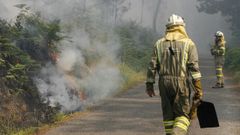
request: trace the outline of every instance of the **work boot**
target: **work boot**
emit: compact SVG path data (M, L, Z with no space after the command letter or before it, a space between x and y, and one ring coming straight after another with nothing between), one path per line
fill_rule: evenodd
M216 85L211 88L223 88L225 86L223 84L217 83L216 84Z

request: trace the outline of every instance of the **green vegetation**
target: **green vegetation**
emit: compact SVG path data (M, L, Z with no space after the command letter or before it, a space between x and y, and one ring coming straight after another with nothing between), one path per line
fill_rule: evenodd
M224 17L225 17L227 22L230 23L230 27L232 32L232 39L228 39L227 41L230 48L229 49L226 54L227 54L226 59L225 65L226 69L233 73L234 77L236 80L240 80L240 50L238 44L239 46L240 27L239 15L240 11L240 1L238 0L198 0L199 4L198 9L200 12L204 12L210 14L222 13L220 14Z
M53 54L57 52L57 43L63 38L60 34L60 24L59 26L60 20L48 21L43 20L39 14L35 14L26 12L22 12L18 15L14 28L16 29L16 33L15 31L16 38L12 40L16 42L16 46L26 53L31 56L31 58L37 61L42 63L47 62L53 60Z
M56 56L59 52L58 47L60 41L64 39L61 27L60 26L60 20L55 20L51 21L43 19L40 14L31 13L25 10L23 10L18 16L14 24L8 22L4 20L0 19L0 134L28 135L38 131L37 127L51 123L60 122L64 121L70 118L71 114L69 115L59 112L60 108L56 107L51 107L46 103L42 103L40 96L34 83L33 82L32 77L37 76L40 69L48 62L56 63ZM133 22L128 22L119 25L114 29L119 38L121 47L118 56L120 60L118 67L123 78L121 89L126 90L145 80L146 71L152 52L153 46L159 35L156 34L153 29L144 28L141 26ZM92 20L88 16L73 22L84 27L87 34L89 34L90 42L98 41L104 44L108 39L107 32L101 29L101 24L95 24L96 22ZM234 72L236 79L240 80L240 48L233 48L228 50L226 58L226 68ZM86 59L86 63L93 66L100 56L99 56L95 50L84 50L83 54ZM232 21L234 30L239 27L238 23L234 15ZM199 5L204 9L198 9L202 11L208 10L209 7L205 7L206 2ZM65 26L67 29L71 30L71 26ZM212 0L210 5L214 5L213 0ZM212 13L216 13L218 11L212 11ZM207 0L198 0L203 2ZM71 23L68 25L77 25ZM233 31L239 33L237 30ZM91 57L86 56L91 55Z
M31 59L28 55L15 46L10 43L7 38L0 37L0 50L1 54L0 56L1 64L0 62L1 73L1 77L8 87L14 89L22 89L26 88L25 84L30 81L28 75L37 65L35 61Z
M60 108L58 107L50 107L47 103L43 103L36 87L32 79L37 76L41 68L50 62L55 63L56 61L56 56L59 52L58 47L59 42L64 38L61 33L60 20L49 21L44 19L38 14L31 13L24 9L18 16L14 24L8 22L4 20L0 19L0 98L0 134L6 134L23 135L31 134L37 131L36 127L47 124L65 120L69 116L59 112ZM115 30L116 34L120 37L121 51L118 55L121 59L121 63L119 63L119 68L123 77L123 83L121 89L126 90L140 82L142 82L145 78L145 72L152 53L152 47L156 39L156 35L153 30L144 28L132 22L119 25ZM90 38L94 37L104 43L107 37L96 29L89 26L85 31L89 33ZM91 60L85 59L89 64L94 63L95 59Z
M56 43L62 39L62 37L58 35L60 31L59 21L46 21L42 19L40 15L29 13L27 11L23 11L18 16L15 24L8 23L4 20L0 19L0 90L0 134L12 134L22 128L24 129L27 128L28 130L23 132L25 133L34 131L32 129L28 129L29 126L35 126L44 123L52 122L55 120L55 116L59 110L59 108L52 108L42 102L36 87L33 82L32 78L38 73L41 66L50 61L55 62L51 55L57 51Z
M132 87L133 86L137 85L138 83L143 82L144 78L145 80L145 76L144 72L139 72L135 71L132 69L127 65L122 64L120 67L120 70L123 77L123 83L121 88L122 90L126 90Z
M147 67L152 54L153 46L155 43L157 39L157 34L151 29L144 28L132 22L130 22L119 26L116 30L120 37L120 42L122 46L121 55L120 53L122 63L127 65L135 71L145 71Z
M35 133L37 133L35 132L39 129L36 127L29 127L31 128L22 129L19 131L15 133L10 133L13 135L31 135Z
M225 66L227 69L228 70L233 73L234 73L234 77L236 81L237 79L239 82L240 78L240 48L233 47L235 48L232 48L227 51L226 62L225 61Z
M120 69L123 76L123 83L122 87L123 89L127 89L131 87L131 86L135 86L137 83L142 82L145 80L146 72L147 67L152 54L153 45L157 38L156 33L151 29L144 28L138 25L133 22L129 22L117 27L116 31L120 38L120 42L122 47L121 50L120 56L121 58L121 62Z

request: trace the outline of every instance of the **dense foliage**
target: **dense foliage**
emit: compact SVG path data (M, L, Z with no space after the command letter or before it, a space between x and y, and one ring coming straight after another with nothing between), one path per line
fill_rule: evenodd
M25 84L29 81L28 73L30 73L31 72L33 67L36 65L35 61L31 59L28 55L15 46L10 43L7 39L1 38L0 41L0 53L1 51L0 60L0 67L1 69L0 76L6 83L9 88L16 89L24 89L24 87L26 88Z
M50 21L42 18L40 14L31 12L27 10L22 10L16 19L14 24L8 22L0 18L0 102L0 134L8 134L21 128L32 126L37 126L42 123L47 123L55 121L59 108L53 108L48 106L47 103L42 103L37 88L33 82L32 77L38 74L41 67L50 62L55 63L59 52L57 44L64 38L60 25L60 20L56 20ZM119 38L121 46L120 51L118 55L121 60L119 66L123 80L123 89L128 89L128 87L144 79L146 69L152 53L153 46L159 36L153 29L144 28L134 22L130 22L119 24L115 23L116 28L115 31ZM199 0L200 4L199 11L203 11L211 14L220 12L225 16L229 16L232 18L229 20L232 24L232 28L235 36L239 36L240 31L239 30L240 23L238 18L239 4L238 0L230 0L236 4L228 4L232 2L224 0L222 1L214 0ZM96 22L85 16L84 19L79 19L73 23L79 23L89 35L90 40L96 39L102 43L107 43L107 36L99 28L102 24L95 24ZM226 68L236 73L235 77L240 80L240 48L235 48L228 50L226 58ZM93 50L84 50L84 56L88 65L93 64L101 57L94 50L94 53L87 53ZM91 59L88 59L87 55L91 55ZM117 20L115 14L115 21Z
M47 62L52 59L51 57L51 53L53 53L57 51L56 43L62 39L62 38L63 37L59 36L60 30L59 20L55 20L50 22L47 22L42 19L40 15L36 14L28 13L24 13L24 12L19 14L16 21L15 26L17 30L17 38L13 39L16 43L17 46L22 50L27 53L35 60L43 62Z
M226 60L225 65L226 68L230 71L234 73L234 77L236 80L240 80L240 48L231 48L233 49L229 49L227 52Z
M34 14L24 9L17 17L14 24L1 19L0 20L0 85L1 83L0 92L0 134L9 134L21 128L37 125L47 122L53 122L58 112L59 107L53 108L42 102L37 89L32 79L34 76L38 75L40 68L50 62L54 63L59 52L58 47L59 42L64 38L61 33L60 20L49 21L43 18L38 14ZM151 56L152 51L152 47L157 37L153 30L142 27L133 22L129 22L116 27L116 33L119 37L121 46L119 56L121 60L119 67L124 80L122 89L126 89L138 82L143 80L145 75L142 73L145 71ZM88 23L86 30L89 34L91 39L98 37L102 40L107 40L104 36ZM87 63L91 60L86 59ZM6 112L11 112L7 114Z
M133 70L138 71L142 71L146 70L147 66L152 54L153 48L153 46L157 39L157 34L151 29L144 28L138 25L133 22L129 22L122 25L117 28L117 33L119 34L122 47L121 54L121 60L123 64L126 64L130 66Z
M121 25L116 28L116 31L119 36L120 40L121 47L120 51L119 56L121 59L121 64L120 68L123 79L123 82L122 89L127 89L137 83L141 82L146 79L145 78L145 73L152 54L153 48L153 46L157 39L157 35L154 31L153 29L144 28L141 26L133 22L129 22Z
M18 128L24 127L28 127L29 125L33 125L44 122L49 122L53 120L54 116L57 112L58 108L49 108L46 104L42 103L36 87L33 82L32 77L37 74L41 66L50 61L54 62L53 55L57 51L56 47L56 43L62 39L62 37L58 35L60 31L59 21L44 21L39 15L33 14L25 11L20 13L16 20L16 24L12 24L4 20L0 19L0 90L0 134L9 134L14 131Z

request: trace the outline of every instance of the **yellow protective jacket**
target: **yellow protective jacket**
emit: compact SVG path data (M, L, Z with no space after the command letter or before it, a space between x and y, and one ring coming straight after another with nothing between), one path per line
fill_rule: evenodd
M197 80L201 78L201 74L199 70L197 49L194 43L188 36L183 26L176 26L168 28L167 28L165 36L157 41L154 47L152 58L147 72L147 82L150 83L155 83L155 78L157 72L161 78L161 76L180 77L186 77L186 73L191 75L193 78ZM171 52L174 52L174 55L171 54Z
M225 54L225 47L226 41L225 43L224 38L222 39L221 40L216 42L211 49L211 54L215 56L224 56Z

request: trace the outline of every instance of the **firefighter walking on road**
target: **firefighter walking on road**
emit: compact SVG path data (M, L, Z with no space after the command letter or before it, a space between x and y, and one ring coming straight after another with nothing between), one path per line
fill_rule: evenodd
M211 53L214 57L215 61L215 67L216 71L217 81L214 87L213 85L213 88L223 88L224 86L224 82L223 67L225 59L225 43L226 43L224 38L224 34L221 31L217 31L215 34L215 43L212 47L211 49Z
M190 120L196 116L196 111L197 105L199 105L202 98L202 91L200 77L201 79L201 74L199 70L197 49L194 43L188 36L185 29L185 24L183 18L174 14L169 17L168 22L166 26L166 33L164 37L158 40L154 46L153 54L147 74L146 89L147 94L151 97L155 95L154 89L155 77L156 74L159 74L159 81L158 81L162 107L163 115L163 123L165 130L166 135L186 135L190 124ZM193 97L192 108L190 101L190 95L191 87L189 86L193 86L195 92ZM192 79L187 79L190 75Z

